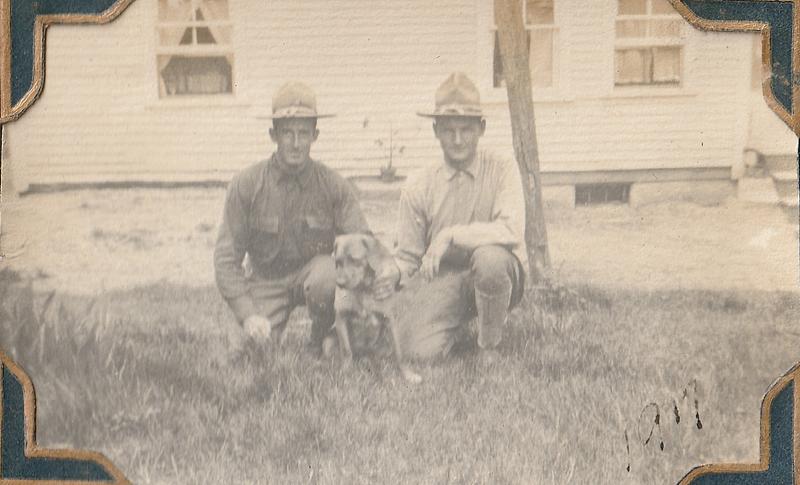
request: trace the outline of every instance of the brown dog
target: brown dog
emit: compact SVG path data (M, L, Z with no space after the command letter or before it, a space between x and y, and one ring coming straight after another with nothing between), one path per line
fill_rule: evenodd
M373 295L373 287L377 273L386 265L395 264L390 253L375 237L365 234L339 235L335 241L333 254L336 266L337 284L335 299L336 317L335 326L340 347L345 356L350 359L355 359L363 354L376 353L389 348L397 361L403 376L409 382L418 383L422 381L421 376L410 369L404 360L399 346L392 309L392 297L377 301ZM390 346L382 345L388 340L392 341Z

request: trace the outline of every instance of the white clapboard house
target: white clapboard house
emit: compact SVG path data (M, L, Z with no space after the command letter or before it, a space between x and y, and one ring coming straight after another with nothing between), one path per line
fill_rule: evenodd
M414 112L432 108L434 91L451 71L465 71L480 87L488 122L484 145L512 157L510 120L490 0L136 0L115 22L100 26L55 26L48 30L46 87L40 100L18 121L8 124L6 154L19 185L140 181L158 182L225 181L236 171L269 154L268 121L258 117L269 113L272 91L287 80L303 80L317 91L320 111L337 113L337 118L320 120L321 135L312 155L351 176L377 175L391 154L400 175L438 159L439 153L428 119L417 117ZM654 184L681 191L729 189L747 153L778 157L794 153L796 139L768 109L762 96L758 38L755 34L701 32L684 21L665 0L522 0L529 34L536 124L546 194L566 200L625 197Z

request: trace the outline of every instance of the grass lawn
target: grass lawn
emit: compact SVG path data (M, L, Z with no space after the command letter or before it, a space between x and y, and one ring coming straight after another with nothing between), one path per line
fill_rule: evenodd
M30 373L37 390L40 442L46 446L79 447L103 452L135 483L337 483L577 483L675 483L694 465L711 462L754 462L758 456L760 401L769 384L800 358L797 226L776 208L730 201L710 208L680 202L643 207L611 206L548 211L548 227L556 277L567 288L548 295L529 295L508 324L501 363L487 369L469 353L421 369L425 383L409 388L389 361L366 361L349 368L336 361L317 361L303 350L309 326L302 310L296 312L282 348L251 348L243 360L229 360L226 330L234 328L232 318L213 285L211 257L224 194L221 189L78 191L30 195L3 207L5 247L18 254L0 272L0 347L12 353ZM392 236L396 200L382 196L363 197L362 205L373 230L387 242ZM35 277L34 295L16 275ZM695 396L704 428L695 426ZM654 427L656 409L660 412L660 430ZM682 420L675 424L675 406Z
M33 298L9 270L0 277L0 339L28 371L37 389L40 444L95 449L107 455L135 483L370 483L581 483L676 483L692 466L707 462L757 460L759 402L769 383L797 361L800 332L796 327L800 298L796 292L630 291L577 287L548 295L528 296L507 327L502 360L489 368L478 365L471 352L421 368L425 382L409 388L388 360L364 361L348 369L339 362L313 359L304 349L309 322L297 311L282 348L250 348L242 360L229 361L225 331L233 321L214 288L158 283L93 297ZM695 379L702 431L695 426L692 386L685 400L682 391ZM661 428L645 446L654 419L655 405L660 406ZM673 398L682 418L678 425L673 418ZM630 454L626 453L625 433L629 436Z

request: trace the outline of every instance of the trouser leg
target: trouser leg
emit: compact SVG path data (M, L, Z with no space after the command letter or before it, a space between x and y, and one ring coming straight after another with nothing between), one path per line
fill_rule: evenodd
M255 304L259 315L268 319L272 327L272 337L274 341L279 341L282 333L286 326L287 321L293 307L290 297L289 289L285 280L269 280L256 277L251 277L248 281L248 290Z
M469 283L469 270L458 272L448 272L430 282L423 282L419 276L414 280L397 296L396 307L395 336L398 348L404 357L419 360L428 360L447 355L462 331L469 314L467 287Z
M502 333L506 323L509 309L520 301L522 292L521 269L519 263L512 253L500 246L484 246L478 248L473 252L470 263L475 305L477 316L478 346L482 349L492 349L497 347L502 339Z

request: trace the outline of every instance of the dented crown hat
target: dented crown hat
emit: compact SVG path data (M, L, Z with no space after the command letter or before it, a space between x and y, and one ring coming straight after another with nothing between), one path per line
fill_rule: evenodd
M332 114L317 114L316 95L310 87L303 83L295 81L291 81L281 86L274 94L272 100L272 115L263 117L267 119L316 118L324 118L336 116Z
M454 72L443 82L437 90L435 96L435 108L433 112L418 112L418 116L431 117L448 116L471 117L483 117L480 101L480 95L478 90L474 83L462 72Z

